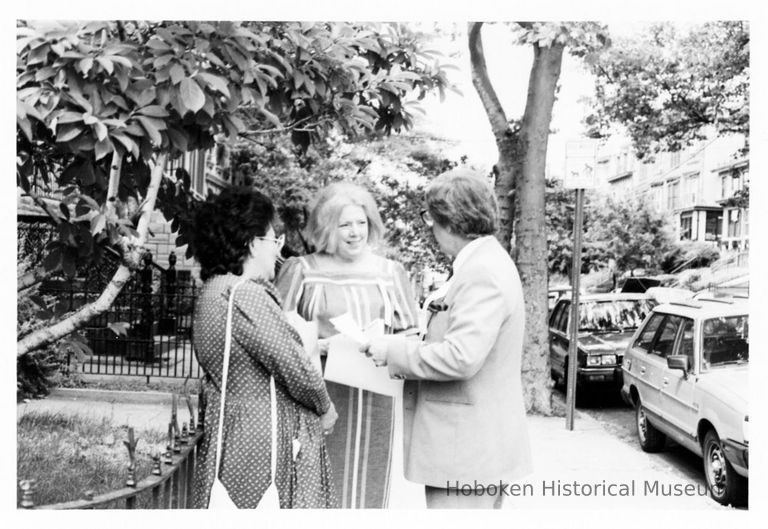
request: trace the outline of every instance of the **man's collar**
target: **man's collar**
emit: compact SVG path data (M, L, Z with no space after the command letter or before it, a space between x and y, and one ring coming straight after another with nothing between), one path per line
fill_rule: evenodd
M452 265L453 275L457 273L459 269L466 261L473 252L485 241L494 236L492 235L488 235L486 236L480 237L471 241L467 244L459 251L454 260Z

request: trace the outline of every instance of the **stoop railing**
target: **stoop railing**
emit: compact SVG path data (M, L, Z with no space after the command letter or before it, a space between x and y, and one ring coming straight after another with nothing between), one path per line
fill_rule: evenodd
M174 393L171 417L168 429L168 444L163 455L157 454L153 455L153 465L150 475L138 482L135 481L135 450L137 442L133 428L128 428L128 440L124 442L129 454L129 463L125 487L98 495L93 495L87 490L82 499L59 503L43 505L34 505L34 480L20 480L19 485L22 492L20 506L25 509L55 510L92 509L185 509L192 508L192 497L196 463L199 447L203 437L204 400L198 408L198 423L195 427L191 401L187 394L186 399L190 412L190 424L184 423L180 431L178 427L177 399Z

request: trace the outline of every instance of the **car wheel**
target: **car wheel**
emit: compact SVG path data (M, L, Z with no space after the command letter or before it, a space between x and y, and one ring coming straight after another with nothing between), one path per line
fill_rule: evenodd
M641 402L638 402L636 409L636 420L637 432L639 443L643 451L653 453L661 451L664 447L666 436L649 422L645 409Z
M747 482L744 477L737 474L725 456L725 452L718 435L714 430L709 430L704 437L703 452L703 460L706 483L712 497L716 501L724 505L741 505L746 500Z

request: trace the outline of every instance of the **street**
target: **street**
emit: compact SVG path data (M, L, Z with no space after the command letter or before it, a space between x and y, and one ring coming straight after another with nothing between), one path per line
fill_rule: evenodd
M578 397L578 406L575 421L578 421L578 413L583 413L600 422L604 429L619 439L639 449L635 419L635 409L623 402L617 389L598 388L586 391ZM695 483L705 484L702 459L691 452L668 439L665 448L662 452L650 455L658 459L660 464L666 464L680 474L680 477ZM565 408L565 395L561 389L553 389L553 398Z

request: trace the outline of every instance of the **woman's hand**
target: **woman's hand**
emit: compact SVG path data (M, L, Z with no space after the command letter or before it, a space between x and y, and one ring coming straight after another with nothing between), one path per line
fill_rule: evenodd
M332 433L335 424L338 418L338 414L332 401L330 407L326 413L320 416L320 424L324 435L328 435Z

